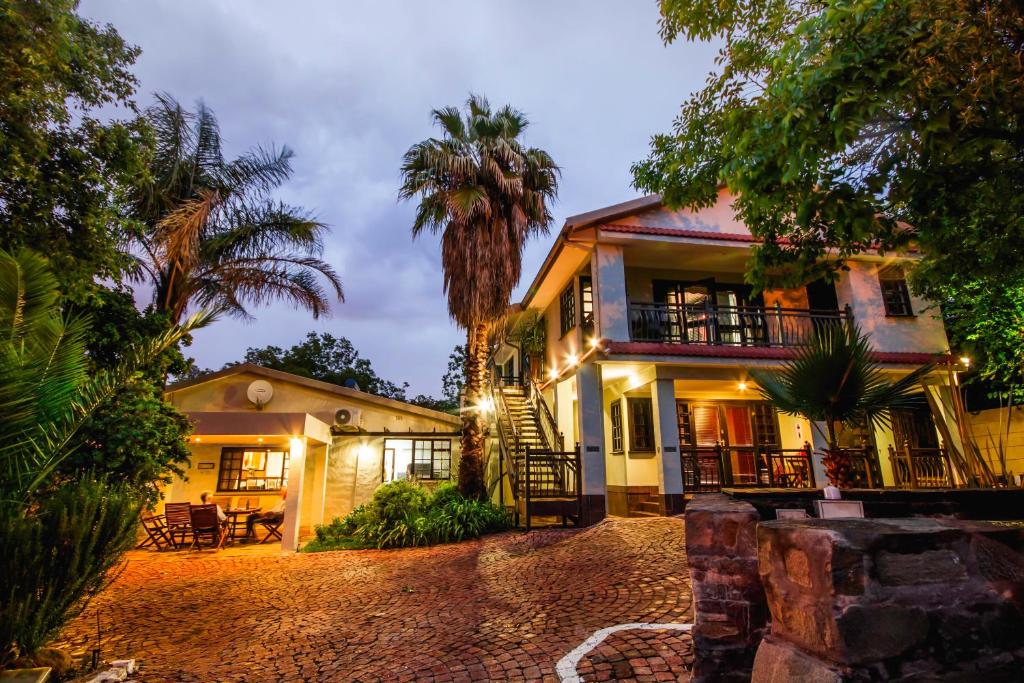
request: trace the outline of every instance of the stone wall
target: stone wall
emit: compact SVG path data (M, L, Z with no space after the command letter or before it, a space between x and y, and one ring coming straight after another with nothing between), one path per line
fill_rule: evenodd
M750 505L721 494L697 495L687 506L685 519L686 547L695 607L695 623L693 633L696 658L692 681L749 681L755 652L765 630L768 613L765 595L758 572L756 526L759 518L756 510Z
M771 631L757 651L752 681L951 681L984 680L988 683L1020 680L1024 664L1024 526L927 519L883 520L811 520L768 521L758 526L760 573L771 614Z

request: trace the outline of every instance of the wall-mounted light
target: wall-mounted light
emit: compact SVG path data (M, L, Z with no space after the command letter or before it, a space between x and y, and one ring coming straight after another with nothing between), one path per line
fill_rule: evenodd
M555 380L559 377L559 373L557 369L553 368L549 370L548 375L551 380Z
M567 357L567 361L570 366L574 366L578 364L579 360L578 355L574 353L570 353Z
M589 344L591 348L597 349L600 345L601 339L597 337L594 337L590 339Z
M971 359L969 357L965 356L961 356L959 359L961 363L962 364L967 368L969 368L971 363Z
M742 392L742 391L746 391L748 388L748 384L744 381L740 381L738 384L738 390Z

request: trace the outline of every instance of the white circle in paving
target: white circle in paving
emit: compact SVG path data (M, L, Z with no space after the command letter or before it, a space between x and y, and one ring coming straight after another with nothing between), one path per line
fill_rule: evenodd
M675 630L689 632L694 624L688 623L627 623L608 627L598 630L578 646L565 655L556 665L556 672L563 683L581 683L581 679L577 673L577 667L582 658L595 648L608 636L615 632L627 630Z

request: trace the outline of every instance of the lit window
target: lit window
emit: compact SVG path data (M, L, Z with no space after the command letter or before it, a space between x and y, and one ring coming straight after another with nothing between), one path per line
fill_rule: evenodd
M583 331L585 336L591 336L594 332L594 319L593 296L592 279L589 277L580 277L581 319Z
M902 268L895 266L880 270L878 275L883 301L886 316L895 317L906 317L914 315L911 304L910 296L904 272Z
M654 434L652 414L652 400L648 398L629 398L628 403L631 423L630 428L630 451L654 451Z
M217 490L223 492L248 491L278 491L287 487L289 452L283 449L252 447L229 447L222 450Z
M451 440L411 439L386 439L384 446L383 471L382 478L384 482L406 479L446 480L450 478L451 458Z

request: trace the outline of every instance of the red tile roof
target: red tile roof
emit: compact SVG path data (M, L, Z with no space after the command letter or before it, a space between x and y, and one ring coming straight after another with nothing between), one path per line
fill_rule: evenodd
M610 354L674 356L777 360L792 359L796 354L796 349L768 347L661 343L655 342L635 342L605 341L603 345ZM950 358L949 354L936 354L916 352L874 352L874 359L881 363L918 365L949 362Z
M613 232L662 236L682 237L751 243L761 241L748 233L728 233L685 229L611 223L600 226L602 231Z

